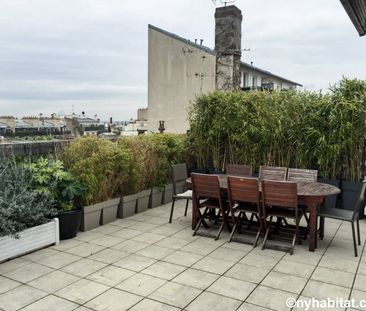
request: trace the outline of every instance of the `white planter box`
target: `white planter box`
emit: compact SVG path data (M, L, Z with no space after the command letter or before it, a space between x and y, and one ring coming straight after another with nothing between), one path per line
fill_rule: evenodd
M18 239L11 237L0 237L0 262L18 256L22 255L53 244L59 245L59 221L57 217L48 223L27 229L19 233L19 237Z

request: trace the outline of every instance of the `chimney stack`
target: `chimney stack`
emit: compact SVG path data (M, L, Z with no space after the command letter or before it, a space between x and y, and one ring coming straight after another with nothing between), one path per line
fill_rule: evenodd
M220 7L216 9L215 16L215 39L216 61L216 89L220 90L239 89L240 87L240 70L241 48L241 31L242 15L240 10L236 6L232 5L230 6Z

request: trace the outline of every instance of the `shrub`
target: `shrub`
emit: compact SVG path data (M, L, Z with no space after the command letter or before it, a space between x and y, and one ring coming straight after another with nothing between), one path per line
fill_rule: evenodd
M128 181L125 183L124 194L129 194L153 187L161 187L170 181L170 168L172 164L183 162L186 156L185 149L185 136L172 134L150 134L148 135L140 135L136 137L123 137L118 140L118 147L126 151L131 155L132 159L129 169L129 174Z
M343 79L340 83L330 89L329 93L324 95L320 93L303 91L259 92L216 92L198 97L193 105L189 115L191 128L188 138L188 150L197 166L205 168L212 167L222 169L227 163L250 164L258 171L260 165L273 165L291 167L313 168L319 170L319 175L326 178L345 177L349 180L357 180L361 178L362 159L365 145L366 123L366 81Z
M64 211L69 211L74 209L75 201L84 193L84 188L71 173L65 170L63 163L59 160L48 159L41 157L35 161L27 164L26 165L30 170L32 174L33 186L38 192L50 194L57 203L58 208Z
M87 205L98 203L112 198L120 193L121 186L127 178L129 162L130 157L127 153L120 149L115 144L110 141L89 136L76 139L69 144L63 151L62 158L66 168L70 170L81 184L85 186L86 190L82 198L82 204Z
M50 193L40 192L33 189L33 178L32 171L27 167L22 164L18 164L12 159L5 162L0 162L0 236L17 236L17 233L25 229L40 225L49 221L49 218L56 215L57 211L54 207L54 201Z

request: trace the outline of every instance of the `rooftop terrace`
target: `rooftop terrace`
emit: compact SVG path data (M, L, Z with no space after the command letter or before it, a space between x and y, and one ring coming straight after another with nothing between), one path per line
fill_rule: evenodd
M229 233L224 231L218 241L204 237L192 237L191 215L182 218L185 202L177 201L175 218L172 224L168 223L170 204L164 205L126 219L122 219L88 232L80 232L75 239L62 241L60 245L47 248L0 264L0 310L76 310L80 311L93 310L211 310L251 310L290 310L286 305L286 299L293 297L308 300L314 297L318 299L353 298L357 300L366 298L365 238L366 232L366 220L360 220L362 244L359 248L359 257L354 257L350 224L327 219L325 239L318 242L318 247L314 253L308 252L307 243L297 245L293 255L284 252L261 248L235 242L227 243ZM328 310L345 310L334 308Z

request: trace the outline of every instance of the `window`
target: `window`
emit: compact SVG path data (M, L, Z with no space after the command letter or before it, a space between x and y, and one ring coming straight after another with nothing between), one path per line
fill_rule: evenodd
M252 86L253 88L257 86L257 78L258 77L254 76L252 78Z
M248 75L247 73L243 73L242 76L242 87L246 87L248 84Z

